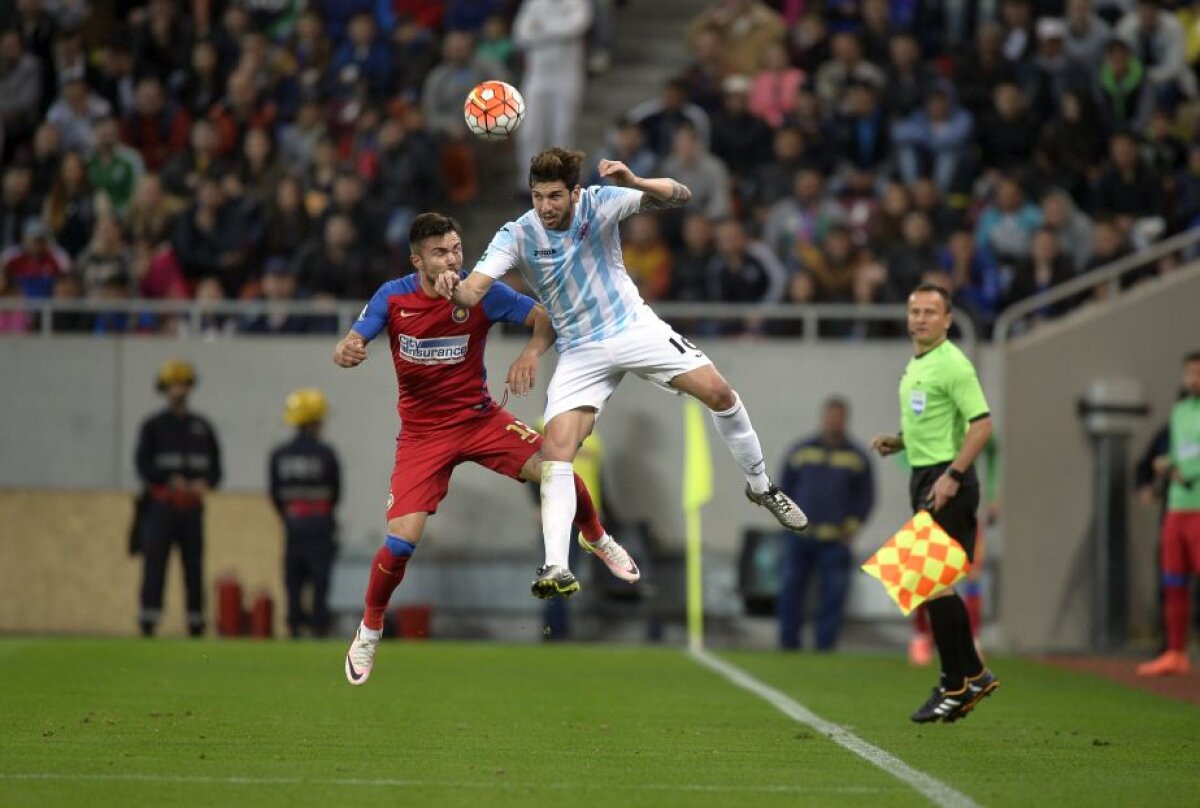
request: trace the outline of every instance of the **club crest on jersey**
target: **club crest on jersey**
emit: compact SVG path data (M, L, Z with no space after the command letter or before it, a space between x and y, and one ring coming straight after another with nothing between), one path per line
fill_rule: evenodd
M452 310L451 317L454 322L459 323L465 322L469 316L469 309L461 306L455 306Z
M586 239L590 231L590 222L585 220L580 225L576 233L576 242L581 243Z
M400 358L415 364L429 365L462 363L468 353L470 334L445 337L427 338L418 338L400 334L397 339L397 353Z
M389 510L393 507L394 503L394 494L391 492L388 493L386 509Z
M920 415L924 412L926 405L926 391L917 389L910 391L910 406L915 415Z

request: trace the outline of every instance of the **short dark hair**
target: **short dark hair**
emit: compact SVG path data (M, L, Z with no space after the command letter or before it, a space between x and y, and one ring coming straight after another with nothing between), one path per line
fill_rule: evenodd
M436 212L428 212L417 215L412 221L409 232L409 239L410 247L414 249L425 240L442 236L452 232L461 235L461 229L457 221L450 217Z
M840 395L835 395L828 396L823 403L823 409L838 408L845 412L849 412L849 404L846 398Z
M1193 362L1200 362L1200 351L1194 351L1184 356L1184 364L1189 364Z
M921 283L913 289L910 294L923 293L936 293L942 298L947 312L952 310L951 296L947 290L941 286L933 283Z
M539 183L562 181L569 190L579 185L581 165L586 155L582 151L564 149L560 147L552 147L541 152L531 160L529 172L529 187Z

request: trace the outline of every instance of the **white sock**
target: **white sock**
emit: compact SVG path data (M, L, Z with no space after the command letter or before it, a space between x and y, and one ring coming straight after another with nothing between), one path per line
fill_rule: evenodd
M569 568L568 558L571 531L576 508L576 498L573 467L572 463L563 461L544 461L542 465L541 506L546 565L556 565Z
M762 493L768 490L770 483L765 471L765 462L759 440L748 415L739 397L735 394L735 405L723 412L712 411L713 420L719 433L741 468L753 492Z
M375 630L371 629L360 623L359 634L363 639L378 641L382 636L382 629Z

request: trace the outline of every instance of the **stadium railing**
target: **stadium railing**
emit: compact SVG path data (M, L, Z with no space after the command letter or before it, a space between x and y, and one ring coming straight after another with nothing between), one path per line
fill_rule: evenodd
M1007 308L997 317L993 331L993 341L998 345L1002 345L1014 335L1014 329L1026 325L1029 317L1048 307L1108 284L1108 301L1114 300L1122 294L1120 279L1130 273L1142 269L1175 253L1182 253L1191 256L1194 251L1190 249L1200 244L1200 226L1155 243L1104 266L1100 267L1017 303Z

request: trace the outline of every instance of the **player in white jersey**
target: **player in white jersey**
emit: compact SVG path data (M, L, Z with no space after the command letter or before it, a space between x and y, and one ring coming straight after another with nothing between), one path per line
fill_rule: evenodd
M714 424L747 478L746 496L770 511L784 527L798 532L808 525L804 513L768 479L759 440L740 398L703 352L662 321L642 300L623 263L618 227L621 220L639 211L680 207L692 198L689 189L671 178L639 179L621 162L601 160L600 175L616 185L579 188L582 152L551 148L532 159L529 177L533 209L500 228L472 273L464 279L449 270L437 278L437 291L461 306L476 306L495 280L516 267L547 309L557 333L558 364L547 391L542 473L542 518L546 557L531 588L543 600L579 589L567 561L574 504L572 461L580 444L592 430L599 413L627 371L661 385L694 396L711 410Z

